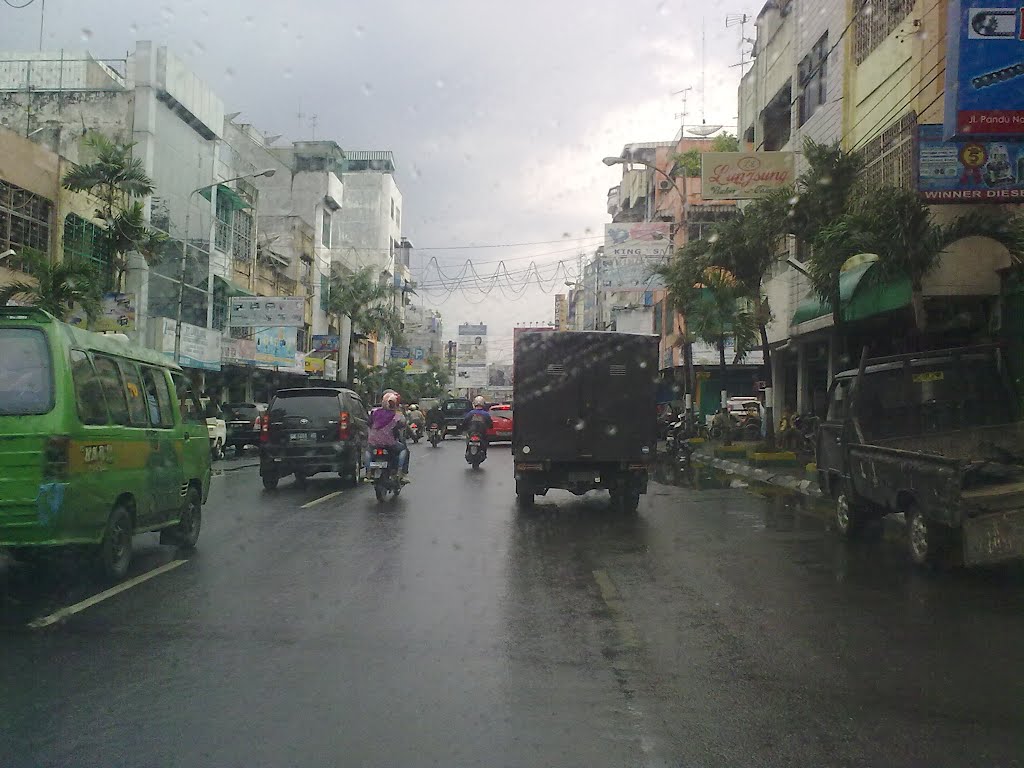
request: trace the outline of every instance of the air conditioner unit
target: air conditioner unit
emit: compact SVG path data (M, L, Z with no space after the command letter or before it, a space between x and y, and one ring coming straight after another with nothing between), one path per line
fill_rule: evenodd
M673 184L667 180L661 180L659 183L659 187L662 191L666 191L672 188Z

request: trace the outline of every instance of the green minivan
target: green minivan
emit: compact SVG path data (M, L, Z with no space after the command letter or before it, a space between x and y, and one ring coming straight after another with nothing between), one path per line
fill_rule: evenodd
M211 475L210 445L205 415L182 370L160 353L130 344L124 337L107 336L69 326L42 310L17 307L0 307L0 546L26 558L46 548L84 545L92 549L105 576L119 580L126 575L132 555L132 538L137 533L159 530L161 543L192 549L199 535L202 505L208 497Z

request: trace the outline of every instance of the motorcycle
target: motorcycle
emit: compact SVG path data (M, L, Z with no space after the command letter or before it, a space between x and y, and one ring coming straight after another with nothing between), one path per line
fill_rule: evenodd
M384 502L390 492L396 498L400 495L402 484L396 464L397 455L385 448L373 448L371 455L371 460L368 470L368 475L372 482L378 502Z
M738 435L741 440L757 441L761 435L761 420L759 415L755 412L748 412L743 415L735 418L732 427L734 435Z
M467 463L471 464L474 470L479 468L479 466L486 458L487 449L479 434L474 433L467 436L467 443L465 456Z
M421 430L420 425L416 422L411 422L408 427L409 435L413 442L414 443L418 443L421 438Z
M434 448L444 439L441 431L440 425L436 423L431 423L428 430L428 440Z

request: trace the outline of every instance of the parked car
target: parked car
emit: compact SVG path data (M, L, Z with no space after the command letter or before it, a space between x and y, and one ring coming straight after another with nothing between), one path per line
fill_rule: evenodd
M234 449L236 456L241 454L247 445L259 445L260 425L260 418L263 410L258 403L228 403L223 406L223 411L226 423L226 447Z
M336 472L350 484L354 485L359 481L363 467L363 453L367 444L368 416L362 401L353 390L341 388L299 388L279 390L261 418L260 448L261 454L260 472L264 487L269 490L276 488L281 478L293 473L297 483L303 484L308 476L323 472Z
M978 347L891 356L863 361L859 369L838 373L830 389L828 415L818 430L817 464L821 489L835 500L835 528L846 537L856 535L868 521L892 513L905 514L909 555L914 564L945 562L957 554L966 566L1024 558L1024 426L1015 412L1010 381L997 347Z
M210 442L211 457L215 460L224 459L227 436L226 422L223 416L223 412L207 396L200 399L205 414Z
M191 550L196 545L211 478L210 448L204 414L182 370L162 354L117 339L68 326L40 309L0 307L0 488L0 545L21 559L32 559L34 554L64 546L92 552L102 572L110 579L122 579L129 570L134 534L160 530L160 542Z
M513 412L511 404L500 404L491 406L489 410L491 415L493 424L486 434L490 443L498 442L511 442L512 438L513 424Z

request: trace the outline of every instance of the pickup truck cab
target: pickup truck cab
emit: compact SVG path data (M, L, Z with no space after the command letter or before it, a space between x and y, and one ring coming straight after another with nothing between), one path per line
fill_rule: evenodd
M871 519L902 512L907 519L909 556L916 565L935 563L959 555L966 566L1015 559L1024 555L1024 428L1013 411L1014 400L998 348L989 346L902 355L863 361L859 369L837 374L830 389L828 413L819 430L817 446L819 485L835 502L835 526L843 536L855 536Z

